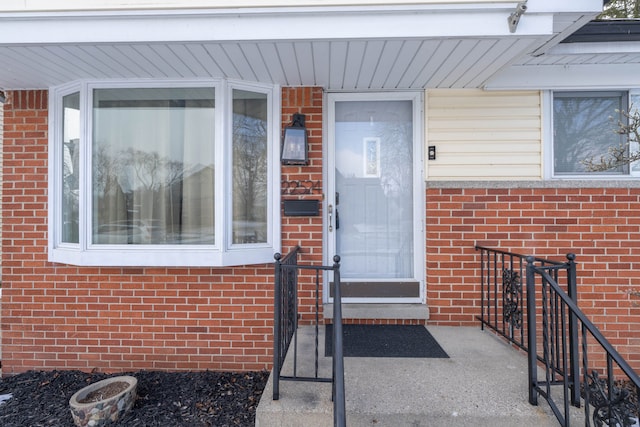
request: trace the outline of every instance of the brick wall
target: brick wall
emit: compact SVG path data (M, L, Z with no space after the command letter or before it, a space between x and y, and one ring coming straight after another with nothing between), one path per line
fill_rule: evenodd
M235 370L252 370L268 368L272 361L273 269L271 264L230 268L145 268L81 267L48 263L47 258L47 184L48 116L46 91L9 92L5 112L4 170L3 277L2 328L3 374L12 374L31 369L73 369L115 371L142 369L184 370L190 369ZM318 89L283 89L283 122L287 125L293 112L306 114L311 137L311 168L289 167L282 170L287 180L321 179L321 142L322 92ZM321 220L317 218L285 218L283 222L283 253L298 243L305 247L303 260L321 260ZM308 197L322 198L318 193Z
M640 232L640 188L541 188L429 188L426 193L427 240L426 244L427 280L427 295L430 312L430 323L457 325L479 325L475 317L480 313L479 288L479 255L474 249L475 244L523 254L541 256L563 261L567 253L576 253L579 305L634 367L640 368Z
M116 371L140 369L191 369L248 370L268 368L272 362L272 264L226 268L85 268L47 262L47 91L8 92L4 121L3 241L2 364L5 375L31 369L74 369ZM479 312L479 259L474 244L562 259L567 252L577 253L580 305L635 367L640 367L640 338L637 327L640 317L640 188L501 188L429 188L426 192L427 241L425 245L427 268L427 295L432 324L479 326L475 317ZM322 200L322 90L318 88L284 88L282 92L282 126L290 125L292 113L304 113L309 134L309 166L282 166L282 199ZM302 263L322 263L322 217L282 216L282 253L300 244ZM309 320L315 288L311 277L302 276L303 320Z
M323 94L322 87L305 87L303 88L284 88L282 92L282 122L284 127L291 125L293 113L305 114L305 124L308 135L309 164L304 166L290 165L282 165L282 200L318 200L320 212L318 216L282 216L282 253L286 253L296 246L302 247L299 259L300 263L321 265L323 260L322 245L323 222L322 217L322 140ZM315 311L315 277L311 272L303 270L298 278L299 290L301 323L307 323L313 320ZM319 299L320 307L322 306L322 294L320 289Z
M0 158L2 158L2 147L4 123L3 103L0 100ZM2 198L2 165L0 161L0 201ZM2 239L1 229L2 219L2 214L1 203L0 206L0 242ZM0 97L4 98L4 92L0 90ZM0 266L2 261L2 254L0 250ZM1 283L1 270L0 272L0 285ZM0 349L0 355L1 353L1 347Z

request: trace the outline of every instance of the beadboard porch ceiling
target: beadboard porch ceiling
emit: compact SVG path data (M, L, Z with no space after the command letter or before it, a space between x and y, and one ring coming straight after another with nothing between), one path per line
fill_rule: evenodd
M65 12L3 12L0 5L0 90L47 88L80 79L189 79L226 78L293 86L321 86L328 90L389 90L439 88L480 88L516 61L545 52L595 16L597 2L588 0L572 1L570 5L557 5L555 0L537 0L522 17L515 32L510 33L507 18L516 10L517 2L436 3L392 6L345 6L170 10Z

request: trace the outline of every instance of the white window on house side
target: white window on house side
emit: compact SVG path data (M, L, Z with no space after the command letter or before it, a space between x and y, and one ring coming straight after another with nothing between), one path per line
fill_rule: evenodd
M272 87L219 82L208 85L145 84L135 87L92 83L52 91L50 110L51 122L57 130L51 140L50 207L50 260L78 265L197 266L219 266L271 262L279 246L279 208L278 152L279 123L275 121L279 107Z
M627 92L608 91L610 92L554 92L553 97L553 176L558 177L585 176L628 176L630 172L629 165L623 165L614 169L602 172L596 172L590 171L584 162L591 158L597 160L602 156L606 156L610 148L619 146L627 143L627 137L616 132L619 122L625 120L621 112L628 109L628 96Z

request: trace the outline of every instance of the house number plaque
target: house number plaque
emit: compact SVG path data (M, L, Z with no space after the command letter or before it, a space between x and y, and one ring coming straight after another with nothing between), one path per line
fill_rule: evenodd
M322 183L318 180L314 181L310 180L282 180L281 183L281 195L291 195L314 194L321 194L322 190Z

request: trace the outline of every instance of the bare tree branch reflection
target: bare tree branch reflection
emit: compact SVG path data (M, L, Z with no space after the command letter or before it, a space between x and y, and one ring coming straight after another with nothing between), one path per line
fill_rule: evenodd
M583 159L596 157L607 151L609 147L620 145L620 140L616 141L611 137L614 131L613 115L619 117L616 111L620 106L618 96L604 97L568 97L555 97L554 102L554 159L556 172L565 173L588 172L587 167L583 164Z
M234 243L252 243L266 240L266 220L267 168L267 140L268 126L267 122L247 115L234 114L233 127L233 197Z

